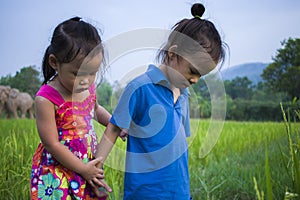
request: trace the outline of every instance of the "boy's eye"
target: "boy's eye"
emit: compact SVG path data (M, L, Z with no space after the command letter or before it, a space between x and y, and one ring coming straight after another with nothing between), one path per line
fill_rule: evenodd
M190 73L194 75L195 73L191 68Z
M199 75L199 73L195 68L191 67L190 69L190 73L194 75Z

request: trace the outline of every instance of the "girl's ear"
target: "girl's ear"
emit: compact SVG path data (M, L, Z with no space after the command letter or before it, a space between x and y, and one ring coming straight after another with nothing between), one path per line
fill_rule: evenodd
M50 54L49 57L49 61L48 59L49 64L53 69L57 71L59 64L59 63L57 59L54 54Z
M177 47L177 45L172 45L168 50L168 58L170 59L174 58L174 56L178 55L176 54L178 45Z

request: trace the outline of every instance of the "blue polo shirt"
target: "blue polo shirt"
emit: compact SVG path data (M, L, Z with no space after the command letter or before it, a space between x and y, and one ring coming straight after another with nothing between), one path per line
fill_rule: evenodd
M188 167L188 147L186 137L190 135L189 111L188 106L188 89L181 90L181 94L175 104L170 84L160 69L153 65L150 65L147 72L131 81L126 87L114 111L110 122L119 127L127 129L129 134L127 142L126 163L124 185L124 199L129 200L151 200L155 199L172 200L190 200L190 191Z

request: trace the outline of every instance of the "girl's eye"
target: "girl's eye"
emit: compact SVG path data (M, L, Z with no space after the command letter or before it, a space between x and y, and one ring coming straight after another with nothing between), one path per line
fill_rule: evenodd
M74 74L74 75L79 76L86 76L86 73L82 72L77 72L75 73Z
M97 74L97 72L91 72L93 73L89 74L93 76Z

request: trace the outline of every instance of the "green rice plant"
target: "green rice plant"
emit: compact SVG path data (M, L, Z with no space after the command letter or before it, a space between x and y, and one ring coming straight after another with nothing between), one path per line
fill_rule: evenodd
M256 192L253 187L253 177L256 177L257 185L262 186L262 191L266 190L266 179L265 160L266 156L265 154L266 144L268 144L269 167L271 165L270 175L274 196L283 198L282 192L285 188L286 183L289 181L289 177L283 173L285 170L283 163L278 156L281 153L277 147L278 143L284 146L283 151L287 152L283 123L265 122L237 122L227 121L217 143L208 156L202 159L197 158L197 151L204 135L203 133L199 133L199 137L195 139L189 149L191 187L193 199L256 199ZM202 120L199 125L206 127L210 121ZM205 131L205 127L200 131Z
M0 157L1 157L0 162L1 169L0 170L0 196L6 199L29 199L29 184L31 169L31 159L39 140L37 134L34 120L0 120L1 133L0 142L1 146Z
M272 184L271 179L270 170L269 163L268 154L268 150L266 146L265 159L265 164L266 180L267 196L267 200L273 200Z
M278 144L279 150L280 150L281 160L284 165L285 176L289 177L289 182L284 183L285 189L282 191L285 191L283 199L285 200L292 199L299 199L300 189L300 156L299 152L300 148L299 132L297 120L300 120L300 111L295 111L295 116L299 118L297 119L294 118L294 123L291 122L291 117L289 108L287 111L287 115L281 103L280 105L283 117L285 130L287 140L287 154L282 145ZM272 188L273 190L270 172L270 168L268 158L268 149L266 148L265 168L266 172L266 181L267 199L271 200L277 196L273 194ZM256 193L257 198L262 200L263 196L263 192L259 192L257 185L256 179L254 177L254 182Z
M299 197L300 193L300 154L299 152L300 148L299 133L298 129L295 128L296 142L294 141L293 140L292 136L293 132L290 114L289 109L288 112L288 117L287 117L283 107L280 103L284 121L289 147L289 160L291 175L291 179L293 183L292 193L287 191L286 190L286 194L290 197ZM299 121L300 119L300 111L295 110L297 111L293 111L296 113L296 118L297 116ZM298 119L294 119L295 124L297 120Z
M256 190L256 195L258 200L264 200L264 192L259 190L258 185L257 187L257 182L255 177L253 177L254 186L255 192Z
M256 185L260 187L261 191L266 191L266 183L265 164L266 158L265 154L266 144L268 144L268 158L272 187L272 192L275 198L273 199L284 199L284 191L290 192L285 195L293 196L296 193L291 182L291 175L290 168L292 164L290 157L290 151L283 123L265 122L241 122L227 121L217 143L208 155L204 158L199 158L199 150L209 126L210 120L203 120L193 119L191 122L191 129L195 135L189 138L189 166L191 185L191 193L194 200L205 199L227 200L228 199L257 199L256 191L253 186L253 177L256 177ZM0 153L0 197L5 197L5 199L29 199L29 181L31 170L31 160L39 142L39 138L36 129L35 120L0 120L0 144L1 148ZM126 144L119 139L110 155L105 166L105 180L112 187L113 191L109 196L109 200L118 200L123 198L124 175L122 165L125 154ZM105 127L95 124L95 128L100 140ZM291 127L295 129L299 127L299 123ZM297 144L299 148L299 139Z

